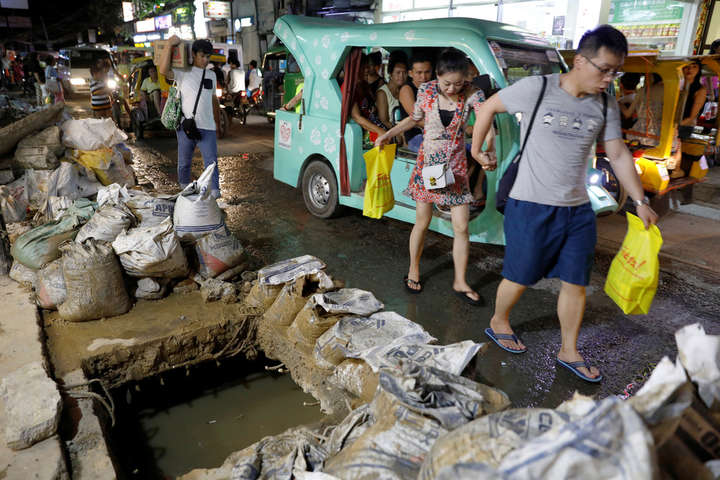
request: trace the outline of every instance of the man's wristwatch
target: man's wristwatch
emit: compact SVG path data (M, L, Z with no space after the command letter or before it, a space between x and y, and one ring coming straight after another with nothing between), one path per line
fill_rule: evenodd
M649 200L647 196L644 196L642 200L633 200L634 205L637 207L644 205L649 205Z

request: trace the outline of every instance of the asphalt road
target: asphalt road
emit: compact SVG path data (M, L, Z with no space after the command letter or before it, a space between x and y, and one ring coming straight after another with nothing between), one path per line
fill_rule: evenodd
M301 192L272 178L273 125L261 117L251 117L245 127L235 121L227 138L219 141L219 164L223 197L230 205L227 209L227 224L259 262L264 264L304 254L312 254L324 260L331 274L346 281L347 286L370 290L391 310L421 324L444 345L468 339L486 343L484 331L492 314L495 292L501 277L503 247L475 244L471 246L468 279L486 301L486 306L474 307L466 304L452 294L452 239L432 232L428 234L421 264L424 290L420 295L410 295L405 291L402 280L408 265L407 242L412 225L389 219L374 220L363 217L359 210L347 210L338 218L323 221L312 216L305 210ZM507 391L515 406L555 407L575 392L602 397L635 392L663 356L676 357L674 332L685 325L700 322L709 333L720 334L720 304L714 291L701 285L684 283L681 275L661 273L659 288L650 315L626 317L602 291L611 257L598 253L593 271L579 347L585 358L597 366L605 377L600 385L591 385L556 367L555 359L560 343L559 324L555 313L559 281L543 280L526 292L511 315L511 324L529 349L524 355L513 355L502 351L493 344L467 368L465 375ZM135 143L135 169L140 181L167 193L176 191L176 143L173 136L162 134ZM193 161L193 172L196 177L203 169L198 152ZM161 156L149 154L149 149L159 152Z

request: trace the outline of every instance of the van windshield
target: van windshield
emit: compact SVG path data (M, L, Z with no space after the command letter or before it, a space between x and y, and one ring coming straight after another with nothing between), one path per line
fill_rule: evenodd
M109 58L109 53L104 51L76 50L72 50L68 52L69 55L71 68L90 68L93 63L99 58Z
M562 72L562 66L558 53L553 49L548 49L524 47L513 45L505 44L501 42L491 41L490 46L505 77L510 85L523 78L534 75L543 75Z

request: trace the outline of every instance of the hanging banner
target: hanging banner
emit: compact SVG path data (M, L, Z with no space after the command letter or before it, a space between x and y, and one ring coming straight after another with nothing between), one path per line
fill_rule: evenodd
M653 22L651 23L666 21L681 20L683 16L684 7L682 2L675 0L612 0L610 7L609 18L609 23L640 22Z
M231 16L231 3L224 1L207 1L203 3L203 11L205 18L212 19L229 19Z

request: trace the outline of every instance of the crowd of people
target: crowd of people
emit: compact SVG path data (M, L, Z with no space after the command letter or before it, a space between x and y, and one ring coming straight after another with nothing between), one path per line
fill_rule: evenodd
M62 81L56 66L56 59L54 55L40 55L36 52L32 52L23 57L11 54L4 46L0 46L0 63L2 67L0 74L0 90L7 91L13 89L22 90L29 95L34 95L37 105L52 104L64 100Z

